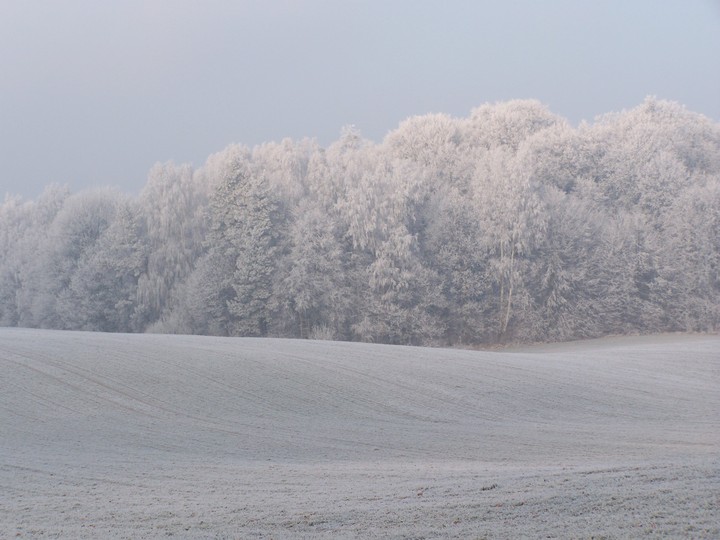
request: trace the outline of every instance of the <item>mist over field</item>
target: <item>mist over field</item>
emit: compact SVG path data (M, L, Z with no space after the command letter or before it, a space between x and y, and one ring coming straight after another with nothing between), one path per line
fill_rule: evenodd
M720 488L719 337L673 335L597 340L503 352L486 352L322 341L92 333L0 328L0 537L124 538L286 538L592 538L716 538L720 533L716 499Z
M52 185L35 201L8 196L0 207L0 325L54 329L331 339L397 344L470 346L512 342L541 342L626 334L717 331L720 323L720 125L673 102L649 98L634 109L602 116L594 123L574 127L535 100L483 104L462 119L438 113L408 118L378 144L365 139L351 125L327 148L310 139L271 142L251 148L235 144L209 157L202 168L166 163L155 165L138 197L103 188L72 193Z

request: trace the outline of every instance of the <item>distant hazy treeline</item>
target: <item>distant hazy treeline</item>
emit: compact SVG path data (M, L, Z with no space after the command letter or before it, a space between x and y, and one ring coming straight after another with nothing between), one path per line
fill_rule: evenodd
M574 128L533 100L479 106L468 118L431 115L409 118L379 144L364 140L353 128L346 128L338 141L324 149L311 140L272 142L251 149L237 144L213 155L201 169L169 163L155 166L138 198L105 189L72 193L53 185L35 202L9 197L0 205L0 324L65 329L316 338L434 345L556 340L635 332L718 330L720 326L720 125L673 103L648 99L636 109L603 117L595 123Z

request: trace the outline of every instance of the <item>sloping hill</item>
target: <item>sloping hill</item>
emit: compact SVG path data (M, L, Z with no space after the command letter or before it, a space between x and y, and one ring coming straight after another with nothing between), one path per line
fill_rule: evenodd
M499 520L468 521L467 510L478 497L511 497L538 489L540 476L559 482L559 470L586 492L580 474L595 473L604 487L630 481L653 468L666 471L658 476L695 486L695 495L717 487L717 457L720 446L720 337L684 336L599 341L514 352L484 352L309 341L79 333L0 328L0 476L5 494L0 509L0 534L43 534L143 536L170 532L190 537L261 534L357 535L377 526L378 536L504 534ZM418 507L414 522L382 521L377 504L401 488L413 502L423 500L432 481L447 491L431 508L454 511L431 519L429 509ZM323 513L324 530L302 516L312 511ZM384 501L390 512L403 516L401 499ZM329 519L327 513L345 497L346 512ZM459 515L455 528L442 533L435 527L452 525L451 513ZM712 514L707 524L696 515L694 524L712 531ZM537 524L529 514L524 522L531 534ZM583 515L566 502L555 506ZM618 522L609 519L605 525L617 533Z

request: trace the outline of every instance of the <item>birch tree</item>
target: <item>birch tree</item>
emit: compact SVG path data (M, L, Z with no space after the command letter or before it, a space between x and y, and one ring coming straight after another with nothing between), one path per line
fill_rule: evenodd
M523 280L525 258L529 256L543 234L546 225L543 218L542 202L528 173L519 168L517 160L505 149L499 147L489 152L486 159L480 164L476 173L476 202L482 225L484 243L489 255L489 263L493 272L497 298L497 336L501 341L509 338L510 325L514 312L527 301Z

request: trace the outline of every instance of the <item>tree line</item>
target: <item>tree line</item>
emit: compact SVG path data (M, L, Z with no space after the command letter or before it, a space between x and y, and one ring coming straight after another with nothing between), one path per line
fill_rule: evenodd
M233 145L210 157L202 168L166 163L153 166L144 189L135 197L107 188L74 193L52 184L35 201L7 195L0 209L0 325L119 332L149 332L355 340L402 344L467 346L514 341L555 341L618 334L670 331L716 331L720 326L720 125L673 102L648 98L638 107L573 127L535 100L481 105L465 119L436 114L408 118L378 144L365 139L352 127L345 128L337 141L323 148L315 140L285 140L253 147Z

